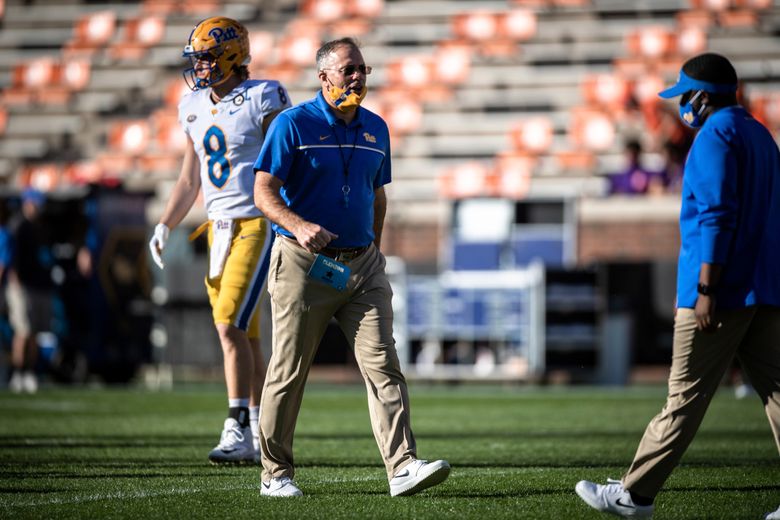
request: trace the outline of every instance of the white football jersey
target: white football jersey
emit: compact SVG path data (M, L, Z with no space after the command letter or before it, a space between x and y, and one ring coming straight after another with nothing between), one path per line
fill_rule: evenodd
M219 217L236 218L250 218L262 215L253 200L254 175L253 166L262 146L264 138L262 126L267 114L292 106L287 91L279 82L270 80L245 80L217 104L210 99L211 89L198 90L184 95L179 104L179 123L192 140L200 163L201 184L208 217L212 220Z

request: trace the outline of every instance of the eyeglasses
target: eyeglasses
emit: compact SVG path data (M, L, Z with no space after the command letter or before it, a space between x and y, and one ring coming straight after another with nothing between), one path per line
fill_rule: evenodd
M329 70L336 71L346 76L352 76L358 71L363 75L369 75L372 71L372 67L362 64L360 65L348 65L342 68L338 69L329 68L321 70Z

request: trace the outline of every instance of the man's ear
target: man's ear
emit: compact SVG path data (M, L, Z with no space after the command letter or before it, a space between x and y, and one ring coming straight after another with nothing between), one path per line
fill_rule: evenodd
M318 73L318 77L322 82L326 81L327 75L325 71L321 70L319 70Z

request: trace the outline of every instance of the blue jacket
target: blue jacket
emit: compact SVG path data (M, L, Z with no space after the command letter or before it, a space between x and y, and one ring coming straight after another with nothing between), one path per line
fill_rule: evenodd
M700 264L704 262L723 265L723 272L716 291L718 309L731 309L760 304L780 306L780 152L770 132L739 105L719 109L708 117L695 139L685 165L680 221L681 245L678 266L677 307L695 308Z
M359 247L369 245L374 239L373 225L374 215L374 191L391 181L391 166L389 133L386 123L377 115L363 107L358 108L356 116L348 127L332 114L320 91L316 97L284 111L273 121L254 167L257 176L270 174L284 181L280 194L288 206L305 220L319 224L339 236L328 246L337 247ZM274 230L292 238L288 231L274 224ZM344 186L350 186L347 198L344 193Z

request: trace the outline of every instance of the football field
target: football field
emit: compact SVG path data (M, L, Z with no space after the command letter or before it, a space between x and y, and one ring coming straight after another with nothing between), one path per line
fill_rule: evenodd
M258 466L217 467L207 463L206 454L217 442L227 404L221 386L193 386L159 393L133 388L107 389L43 389L37 396L0 395L0 518L79 518L158 518L347 519L526 518L530 519L607 518L587 508L572 491L576 482L585 478L602 482L608 477L619 477L630 461L647 421L663 406L664 386L619 389L438 386L411 385L412 421L421 458L449 460L453 467L450 478L442 485L412 497L391 498L381 462L370 427L364 389L356 386L310 385L307 389L295 439L297 482L306 496L300 499L275 499L260 497ZM755 396L737 401L729 388L719 391L697 437L657 501L655 519L734 518L757 519L780 506L780 462L761 404Z

